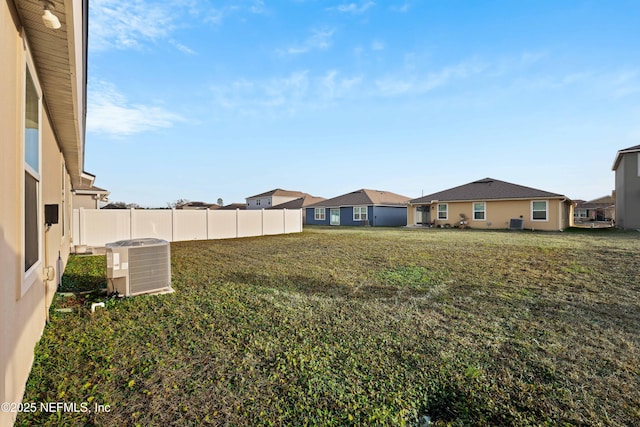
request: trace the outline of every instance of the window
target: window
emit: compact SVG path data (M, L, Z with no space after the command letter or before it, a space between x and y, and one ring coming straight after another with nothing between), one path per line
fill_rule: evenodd
M325 208L315 208L314 211L314 216L315 220L322 221L324 221L326 217L325 215Z
M437 206L438 214L438 219L441 220L447 220L448 218L448 205L446 204L438 204Z
M484 221L486 218L486 206L485 202L477 202L473 203L473 219L477 221Z
M27 65L26 69L24 108L24 198L23 202L24 228L24 267L25 277L22 288L23 294L35 279L35 271L40 260L40 199L40 96Z
M367 207L365 206L355 206L353 209L353 220L356 221L366 221L367 219Z
M548 205L547 201L532 201L531 205L532 213L532 221L547 221L548 217Z
M261 201L259 198L256 202L256 206L260 206L261 205Z

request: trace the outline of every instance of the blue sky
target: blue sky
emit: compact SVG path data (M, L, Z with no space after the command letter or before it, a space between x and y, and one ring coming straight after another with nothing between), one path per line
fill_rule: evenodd
M302 191L327 198L365 187L417 197L486 177L490 177L587 200L609 194L615 185L611 167L617 150L640 144L640 1L447 1L211 1L91 0L90 5L88 103L85 169L97 176L96 185L111 191L110 200L161 208L176 200L243 202L246 197L276 188Z

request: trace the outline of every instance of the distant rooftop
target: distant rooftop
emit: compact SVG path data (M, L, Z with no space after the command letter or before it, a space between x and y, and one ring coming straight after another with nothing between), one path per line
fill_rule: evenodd
M278 188L270 191L252 196L246 198L251 199L271 196L294 197L303 197L309 194L298 191L283 190Z

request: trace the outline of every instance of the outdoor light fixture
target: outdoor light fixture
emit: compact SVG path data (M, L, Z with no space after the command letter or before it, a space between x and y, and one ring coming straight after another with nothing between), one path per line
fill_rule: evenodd
M43 23L47 28L54 29L59 29L61 26L59 19L53 14L49 8L53 6L50 2L46 1L44 4L44 12L42 16Z

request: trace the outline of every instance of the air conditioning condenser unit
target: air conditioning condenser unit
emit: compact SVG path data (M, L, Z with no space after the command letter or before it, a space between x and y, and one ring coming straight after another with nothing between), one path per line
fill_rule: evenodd
M109 295L115 292L121 296L132 296L150 293L166 293L173 292L171 285L170 247L169 241L152 238L141 238L143 239L124 240L106 244L107 282Z

